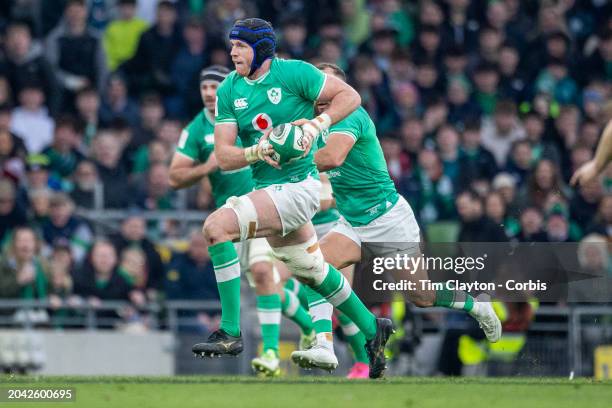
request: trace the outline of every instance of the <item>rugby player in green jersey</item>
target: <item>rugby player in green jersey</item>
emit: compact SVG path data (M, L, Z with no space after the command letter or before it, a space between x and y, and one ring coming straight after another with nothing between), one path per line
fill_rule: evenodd
M215 126L215 154L219 167L227 172L251 164L256 190L246 195L228 198L225 206L212 213L205 221L203 229L215 271L222 307L221 327L204 342L194 345L192 351L199 355L239 354L243 348L240 327L240 269L233 241L242 241L258 237L266 237L278 259L284 262L291 272L350 318L364 334L370 362L370 377L381 378L386 367L384 347L393 330L392 323L389 319L378 319L362 304L340 272L324 260L311 221L319 206L321 185L316 167L313 162L312 144L320 133L347 116L361 104L359 94L347 84L332 76L327 76L310 64L295 60L283 60L275 57L276 38L272 26L263 19L251 18L237 21L230 32L231 56L235 69L221 84L217 91ZM279 167L270 157L274 152L266 137L274 126L295 121L303 131L300 141L305 150L304 157ZM315 118L313 104L317 101L329 103L327 109ZM235 146L238 137L244 147Z
M397 253L420 256L420 231L412 210L406 200L398 194L389 174L374 124L365 109L360 107L344 119L334 124L327 130L323 131L320 139L324 145L316 151L314 162L320 171L326 171L330 180L337 207L343 218L320 242L325 259L336 268L343 268L361 261L361 242L369 243L374 256L393 256ZM465 311L477 320L489 341L497 342L501 335L501 324L490 303L476 300L468 292L444 289L436 291L430 290L409 291L405 292L409 301L419 307L429 307L438 306ZM328 342L320 343L321 335L317 332L317 344L309 349L293 352L292 360L303 367L318 367L327 369L338 362ZM336 65L324 63L318 67L329 76L335 76L341 80L346 81L345 73ZM427 270L420 269L406 273L401 278L417 281L427 279ZM317 112L326 111L328 105L323 101L317 101ZM329 324L331 328L331 312L328 312ZM345 321L349 321L351 317L345 316ZM319 302L326 302L321 298Z
M208 177L212 188L212 193L217 208L223 207L229 197L246 194L252 191L254 186L250 166L230 171L222 171L218 167L214 152L214 111L217 87L230 71L224 66L211 66L201 71L200 78L200 91L205 108L187 125L181 134L170 168L170 185L177 190L201 181L204 177ZM301 305L299 300L293 292L281 287L279 274L273 266L270 246L264 238L259 238L235 244L240 260L241 270L246 272L250 285L255 288L257 301L257 310L263 342L263 354L251 361L253 369L271 377L280 374L278 354L281 312L300 326L302 335L299 348L307 347L314 339L312 322L308 313ZM292 281L291 290L296 285Z

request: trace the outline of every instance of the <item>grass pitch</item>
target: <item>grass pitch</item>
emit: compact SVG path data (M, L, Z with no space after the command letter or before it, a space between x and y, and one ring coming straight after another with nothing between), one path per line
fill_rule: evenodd
M0 407L83 407L89 408L128 407L148 408L227 407L287 408L310 407L328 408L343 407L385 407L424 408L433 407L472 408L476 407L513 408L612 407L612 383L583 379L523 378L430 378L398 377L377 381L350 381L335 377L289 377L271 380L252 377L218 377L194 376L190 377L0 377L0 388L4 394L8 388L52 388L69 387L76 390L76 402L20 402L14 403L0 402Z

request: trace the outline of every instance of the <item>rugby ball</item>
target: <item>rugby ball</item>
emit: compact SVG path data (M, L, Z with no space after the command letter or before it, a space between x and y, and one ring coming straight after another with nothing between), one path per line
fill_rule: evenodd
M303 133L301 127L287 123L275 126L269 136L269 142L276 154L272 156L273 159L278 161L280 165L300 159L304 154L305 150L302 145Z

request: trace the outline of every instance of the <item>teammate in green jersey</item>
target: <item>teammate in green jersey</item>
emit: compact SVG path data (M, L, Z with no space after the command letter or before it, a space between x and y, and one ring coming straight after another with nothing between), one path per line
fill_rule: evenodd
M276 42L274 30L268 22L254 17L236 22L230 33L231 57L236 69L220 85L217 92L215 124L215 153L220 169L227 171L251 165L257 190L246 195L228 198L225 207L213 212L205 221L203 230L215 270L222 306L221 327L204 342L193 345L193 352L200 355L239 354L243 348L240 327L240 271L237 254L231 241L242 241L256 237L266 237L278 259L284 262L291 272L350 318L364 334L370 361L370 377L379 379L386 367L384 347L393 330L392 323L389 319L377 319L354 294L347 281L337 269L325 262L310 220L318 210L321 185L316 167L312 161L313 153L310 148L320 133L344 118L360 105L360 95L347 84L332 76L327 76L310 64L300 61L277 59L274 54ZM305 150L305 156L280 168L270 157L274 152L267 138L273 126L291 122L302 127L303 135L300 141ZM327 110L314 117L315 101L328 102ZM236 146L238 136L244 148Z
M252 172L249 166L232 171L222 171L218 167L214 152L214 109L218 85L230 71L222 66L211 66L203 70L200 75L200 91L205 108L194 118L182 132L170 169L170 185L176 189L185 188L208 177L212 188L212 194L218 208L223 207L229 197L246 194L253 190ZM240 259L241 271L248 271L249 283L256 289L258 314L263 342L263 354L252 361L252 365L255 370L269 376L279 375L279 365L278 352L280 316L281 312L299 325L302 332L301 344L305 345L313 340L312 320L293 292L281 287L278 271L273 267L270 247L265 239L261 238L235 244Z
M420 231L412 210L406 200L398 194L390 177L374 124L365 110L360 107L342 120L332 126L321 136L325 146L316 151L315 162L319 170L326 171L329 176L337 206L343 218L320 242L325 259L338 269L361 261L361 242L369 243L374 256L393 256L397 253L420 256ZM409 301L420 307L438 306L466 311L478 321L489 341L497 342L501 335L501 324L489 302L477 301L465 291L437 290L405 291ZM336 361L332 348L317 344L309 350L292 352L292 360L303 367L329 367L330 363ZM322 64L318 67L329 76L335 76L342 80L346 80L344 72L334 64ZM402 278L416 282L427 279L427 270L421 269L414 271L403 271ZM316 111L325 111L327 107L324 101L318 101ZM344 316L345 321L349 321L351 316ZM331 311L327 317L331 321ZM321 325L315 325L316 330Z

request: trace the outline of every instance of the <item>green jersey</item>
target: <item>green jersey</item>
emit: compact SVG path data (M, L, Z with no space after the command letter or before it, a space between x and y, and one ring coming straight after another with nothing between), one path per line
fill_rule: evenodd
M200 164L206 162L214 150L214 125L206 110L203 110L192 120L182 132L178 144L176 151ZM248 166L237 170L225 171L218 169L208 175L212 189L212 193L217 207L224 205L227 199L232 196L240 196L248 193L253 190L253 184L251 170Z
M325 144L332 133L341 133L353 138L355 142L342 165L326 172L331 183L339 212L352 226L365 226L388 211L397 202L399 197L394 184L390 177L380 144L377 137L375 125L364 108L360 107L343 120L331 126L329 130L324 132L319 139L320 148Z
M324 86L326 76L311 64L302 61L274 58L267 73L255 80L240 76L234 71L227 76L217 89L216 123L237 123L238 135L244 147L256 145L265 131L275 126L302 118L310 119L314 118L314 103L318 98ZM273 184L300 182L310 175L318 178L318 173L313 162L312 148L310 153L302 159L283 165L282 169L277 169L261 161L252 164L253 174L257 189Z

